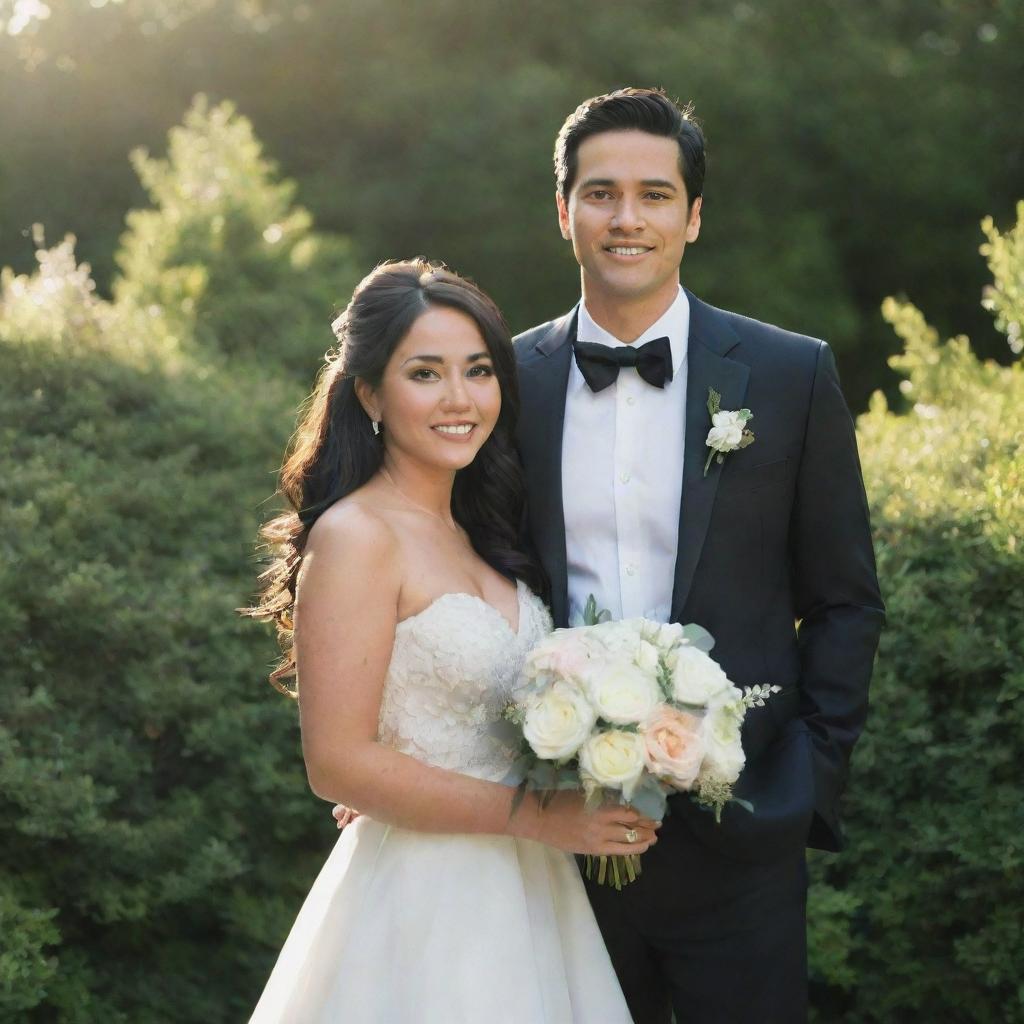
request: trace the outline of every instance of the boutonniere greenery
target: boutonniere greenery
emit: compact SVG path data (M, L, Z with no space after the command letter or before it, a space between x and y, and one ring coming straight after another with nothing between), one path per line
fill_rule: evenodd
M705 443L710 450L704 469L705 477L714 458L720 463L724 462L725 455L733 451L745 448L754 442L755 436L745 425L754 417L749 409L730 411L721 409L721 395L710 387L707 405L712 424Z

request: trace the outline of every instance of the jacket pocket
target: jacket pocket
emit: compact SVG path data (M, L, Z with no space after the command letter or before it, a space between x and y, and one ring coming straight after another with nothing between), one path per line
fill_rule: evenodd
M742 467L730 482L730 489L736 491L750 491L759 489L787 479L790 471L791 458L787 457L782 459L747 467Z

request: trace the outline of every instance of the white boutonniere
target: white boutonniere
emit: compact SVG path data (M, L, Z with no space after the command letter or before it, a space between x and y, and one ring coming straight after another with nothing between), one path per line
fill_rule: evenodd
M720 410L721 395L710 387L707 406L712 422L705 444L710 450L704 469L705 477L714 457L722 464L726 454L746 447L754 442L755 438L753 432L746 428L746 423L754 417L749 408L735 411Z

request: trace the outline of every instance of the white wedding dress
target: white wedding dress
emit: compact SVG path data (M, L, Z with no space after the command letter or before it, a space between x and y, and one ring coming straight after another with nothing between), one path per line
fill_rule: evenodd
M390 827L364 816L345 828L303 904L251 1020L252 1024L605 1024L628 1024L631 1020L572 856L541 844L505 836L433 834ZM446 593L420 613L398 624L380 715L379 740L422 761L482 779L502 781L515 755L490 730L512 693L524 654L551 629L550 617L540 600L519 582L517 635L501 613L474 595Z

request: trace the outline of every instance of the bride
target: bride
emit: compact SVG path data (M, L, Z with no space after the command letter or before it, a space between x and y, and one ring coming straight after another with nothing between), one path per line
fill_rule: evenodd
M342 834L305 900L251 1020L260 1024L510 1022L629 1022L629 1015L571 854L639 853L656 841L655 823L620 805L585 813L581 795L562 791L543 811L531 793L513 814L513 790L502 782L514 757L492 730L512 692L523 656L551 627L539 567L517 547L524 492L512 439L518 403L513 352L507 328L495 305L473 284L438 265L418 260L381 265L363 281L334 327L340 344L328 358L281 473L281 489L295 510L268 523L263 533L283 554L267 573L256 616L276 620L286 656L272 680L297 677L303 754L310 786L323 800L359 808L361 815Z

